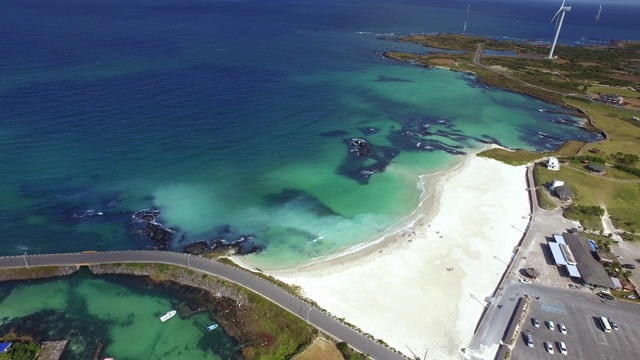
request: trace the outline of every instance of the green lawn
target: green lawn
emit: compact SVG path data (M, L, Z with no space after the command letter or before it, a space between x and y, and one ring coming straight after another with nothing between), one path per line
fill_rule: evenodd
M625 230L640 230L640 212L637 208L637 205L640 201L640 184L636 183L622 183L609 180L605 178L596 178L586 174L562 167L560 171L552 171L547 169L542 166L537 166L536 177L537 183L542 184L550 182L555 179L559 179L564 181L574 193L573 204L589 206L601 206L606 207L613 222L616 227ZM588 223L593 225L594 220L585 218Z
M586 113L592 117L595 126L603 130L608 134L609 138L600 142L587 145L584 150L596 148L602 151L599 156L614 154L618 152L636 154L640 153L640 123L630 120L631 116L637 116L639 115L624 109L592 102L587 102L582 99L567 97L565 99L566 103L580 108Z
M589 86L587 92L590 93L599 93L603 94L608 93L614 93L619 95L624 98L628 97L633 98L640 98L640 93L636 91L633 91L627 88L621 87L616 87L600 86L597 85L593 86Z

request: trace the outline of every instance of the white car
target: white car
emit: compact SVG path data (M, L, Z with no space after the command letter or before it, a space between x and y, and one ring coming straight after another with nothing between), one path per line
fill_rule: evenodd
M567 350L566 346L564 342L558 342L558 347L562 355L567 355Z
M547 322L548 328L550 331L554 331L555 330L555 326L553 322L554 321L549 321Z
M520 278L520 280L518 280L522 283L529 284L531 284L531 280L526 278Z
M554 354L553 346L552 345L550 342L545 342L545 346L546 350L550 353L548 354Z
M558 324L558 328L561 333L565 335L567 334L567 330L564 324Z

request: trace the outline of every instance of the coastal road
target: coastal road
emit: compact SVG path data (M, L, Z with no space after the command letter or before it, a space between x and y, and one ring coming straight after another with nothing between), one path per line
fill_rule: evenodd
M354 330L309 304L285 291L279 287L262 278L243 270L205 258L179 253L164 251L122 251L118 252L97 252L52 254L4 257L0 257L0 269L45 266L60 266L91 265L114 263L156 263L169 264L188 268L222 278L240 285L265 297L326 333L341 341L345 342L355 349L375 359L384 360L407 360L405 356L399 354Z
M542 90L548 92L560 95L565 96L566 94L526 82L526 81L516 78L504 72L502 72L481 63L481 59L483 52L483 43L478 43L472 62L476 65L485 69L501 75L505 77L522 83L526 86Z

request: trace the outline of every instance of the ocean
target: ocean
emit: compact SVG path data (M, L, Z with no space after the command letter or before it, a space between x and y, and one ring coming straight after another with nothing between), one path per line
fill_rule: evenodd
M4 335L12 329L20 334L26 333L37 339L52 340L69 340L61 358L65 360L92 359L100 342L104 345L100 359L111 356L121 360L165 359L186 360L238 360L243 358L240 351L241 346L219 327L211 332L206 331L207 326L216 323L208 312L199 312L186 317L178 314L163 323L158 318L183 303L179 290L172 290L146 284L140 278L112 275L93 276L88 270L83 270L69 277L25 282L0 282L0 302L1 312L0 334Z
M219 240L230 243L246 238L259 252L249 260L265 269L289 267L316 257L328 256L372 240L414 210L429 185L420 183L419 176L452 168L465 154L494 141L508 147L540 151L553 149L570 139L593 141L600 137L581 128L579 118L557 113L558 107L530 97L482 85L472 75L393 62L380 56L384 50L431 51L425 48L393 41L396 35L414 33L461 32L466 18L470 35L548 41L555 33L550 20L559 6L554 2L473 1L467 16L468 1L405 0L341 1L67 0L4 0L0 2L0 190L0 255L11 255L74 251L154 248L154 243L139 233L141 226L132 215L142 209L160 209L162 225L175 230L169 247L180 252L189 242ZM605 5L598 23L594 21L597 5L576 2L565 20L560 40L564 44L604 43L612 39L640 39L640 5ZM353 151L352 139L365 139L373 156L360 158Z

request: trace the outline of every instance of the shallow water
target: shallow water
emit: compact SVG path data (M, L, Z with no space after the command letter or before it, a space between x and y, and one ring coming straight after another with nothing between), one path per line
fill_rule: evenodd
M86 270L69 277L37 281L0 283L0 317L2 321L0 332L4 333L12 328L49 340L68 339L68 344L62 359L91 359L99 342L105 344L103 356L134 360L167 358L174 359L241 359L236 342L219 327L208 333L204 328L216 322L207 312L198 313L182 319L179 314L163 323L158 319L161 315L174 308L182 295L167 289L145 287L140 279L123 276L93 276Z
M288 266L368 241L410 213L420 200L419 175L449 168L461 158L458 154L494 141L511 148L550 150L570 139L595 140L599 137L581 129L579 118L540 111L558 108L532 98L491 88L477 82L472 75L414 66L381 58L382 50L419 48L413 45L396 43L389 38L399 33L453 31L467 3L417 2L301 2L119 1L110 2L66 0L46 1L0 3L1 23L0 58L0 156L4 176L0 178L0 254L148 248L154 243L138 235L130 214L149 207L161 208L165 225L177 228L173 249L180 250L190 242L221 237L233 241L244 235L253 235L254 242L265 249L251 260L264 268ZM516 38L541 38L546 6L520 4L527 12L490 4L474 6L469 32L497 37L506 32ZM599 36L640 38L637 27L623 17L613 26L603 14L597 30L585 26L588 10L577 7L563 29L566 42ZM360 158L349 152L348 138L366 138L377 158ZM532 17L517 28L496 22L512 14ZM632 16L637 7L625 12L612 6L606 10Z

